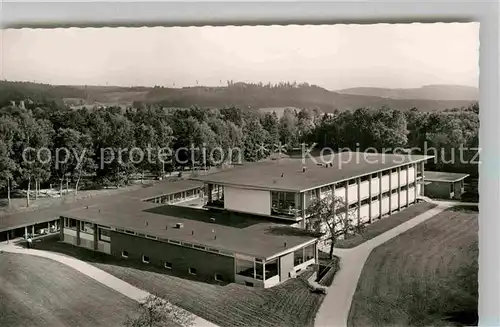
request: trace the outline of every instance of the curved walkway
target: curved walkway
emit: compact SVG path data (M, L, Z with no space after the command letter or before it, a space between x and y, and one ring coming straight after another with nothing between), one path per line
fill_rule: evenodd
M145 299L150 293L135 287L116 277L81 260L46 251L32 249L28 249L17 246L12 243L0 243L0 251L22 254L32 255L47 258L59 262L72 268L105 285L126 296L131 299L139 302ZM192 327L214 327L218 326L210 322L189 312L193 319ZM184 309L178 308L179 310L184 311Z
M335 276L332 285L328 288L328 293L316 315L315 322L315 327L346 327L352 300L357 287L358 280L360 276L365 263L373 249L404 232L412 228L451 207L457 205L477 205L477 203L467 203L448 201L429 201L437 204L437 206L405 222L390 230L351 249L334 249L334 254L341 258L340 263L340 269Z

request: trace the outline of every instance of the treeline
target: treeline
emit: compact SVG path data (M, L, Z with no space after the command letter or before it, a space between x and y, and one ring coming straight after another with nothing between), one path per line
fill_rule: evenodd
M442 112L429 113L412 110L405 112L389 108L375 109L362 108L357 110L324 114L317 110L286 111L280 119L273 113L264 113L232 107L220 109L203 109L196 107L185 109L163 108L152 106L123 110L118 107L72 110L67 107L30 101L21 106L11 104L0 109L0 189L10 191L14 186L29 190L39 188L41 184L70 182L78 185L82 177L91 177L94 183L119 186L126 184L133 174L148 172L160 176L166 171L173 171L182 166L197 167L201 158L201 152L179 151L177 159L167 165L158 160L159 153L153 151L148 160L139 160L136 154L129 152L120 153L120 149L145 148L153 149L168 148L174 152L180 149L192 147L205 148L207 153L218 147L224 150L239 148L244 161L255 161L268 157L279 143L288 149L297 148L303 143L336 149L346 148L363 151L370 146L381 152L384 148L409 147L421 148L414 153L422 153L425 145L443 149L449 156L452 149L457 149L462 145L469 148L478 147L478 106ZM440 159L434 168L455 171L464 171L477 174L477 166L455 162L450 164ZM208 166L227 160L229 151L213 151L212 162L206 162ZM54 157L58 149L69 149L74 152L59 152L59 164L55 164ZM27 147L35 150L24 153ZM84 157L79 157L85 148Z

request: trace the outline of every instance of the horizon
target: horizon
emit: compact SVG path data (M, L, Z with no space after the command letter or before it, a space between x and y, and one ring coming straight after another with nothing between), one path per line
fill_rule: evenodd
M176 86L156 85L151 86L141 85L132 85L126 86L122 85L96 84L53 84L42 82L33 81L25 80L11 80L3 79L2 82L15 83L30 83L34 84L54 86L83 87L107 87L130 88L147 88L162 87L171 89L194 88L198 87L199 88L207 87L208 88L223 88L228 86L226 85L189 85L177 87ZM471 88L480 89L476 86L467 85L461 84L427 84L416 87L406 88L395 88L371 86L355 86L347 88L334 90L326 88L321 85L309 84L311 86L316 86L324 89L331 92L335 92L352 89L368 88L373 89L388 89L397 90L418 89L426 87L434 86L447 87L467 87ZM255 84L260 82L249 82L233 81L233 83ZM282 81L284 83L288 82L292 83L292 81ZM293 81L299 84L303 82ZM261 82L265 85L268 83Z
M53 85L139 87L163 86L177 88L202 86L211 87L224 86L228 80L246 83L277 83L284 81L312 84L333 91L356 87L395 88L418 88L428 85L457 85L478 87L479 67L479 23L414 23L409 24L255 26L195 27L21 29L4 29L1 37L4 47L2 62L2 78L7 80L33 82Z

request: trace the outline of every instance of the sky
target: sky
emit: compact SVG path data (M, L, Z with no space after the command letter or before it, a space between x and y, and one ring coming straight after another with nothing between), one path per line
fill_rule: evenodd
M225 85L227 80L250 82L276 83L282 81L306 82L334 90L352 87L412 88L432 84L447 84L477 86L479 74L479 23L435 23L429 24L326 25L283 26L111 28L8 29L1 31L2 52L0 71L1 79L66 85L173 86L177 87L199 85L212 86Z

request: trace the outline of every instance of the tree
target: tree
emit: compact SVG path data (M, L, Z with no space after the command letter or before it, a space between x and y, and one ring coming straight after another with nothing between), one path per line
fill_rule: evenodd
M346 203L342 198L331 195L327 195L324 199L318 198L312 200L305 213L309 216L306 221L306 229L316 232L324 233L325 239L329 241L330 245L329 257L333 260L333 250L337 240L341 237L346 237L356 230L354 210L348 210L346 213Z
M161 327L168 326L172 324L176 324L182 326L193 326L193 315L190 313L174 306L165 300L155 295L149 295L146 299L140 302L138 313L135 317L128 317L125 322L125 326L130 327Z

